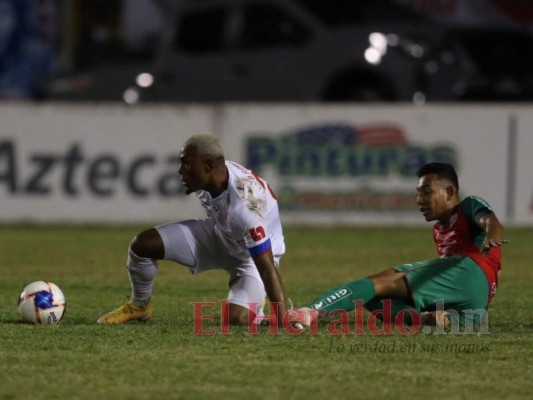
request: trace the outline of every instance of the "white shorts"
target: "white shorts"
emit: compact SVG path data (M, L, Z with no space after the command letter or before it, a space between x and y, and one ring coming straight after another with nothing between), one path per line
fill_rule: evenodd
M186 266L194 274L214 269L224 269L230 273L230 290L227 298L230 303L249 308L252 303L258 305L252 307L252 311L259 315L266 295L264 285L251 256L244 260L232 256L215 232L213 223L210 219L189 220L174 222L158 226L156 228L162 239L165 249L165 260L171 260ZM278 258L275 262L277 267L279 262Z

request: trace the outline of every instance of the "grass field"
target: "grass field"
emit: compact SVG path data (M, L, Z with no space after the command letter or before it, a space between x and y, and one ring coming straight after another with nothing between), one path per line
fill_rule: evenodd
M394 336L350 335L332 338L323 327L318 335L269 335L264 327L257 335L249 335L245 329L232 328L230 335L193 336L193 301L218 301L226 297L228 276L222 272L210 272L195 276L175 264L161 262L153 299L156 307L153 320L148 323L119 326L98 326L95 321L101 314L122 303L129 294L129 283L124 266L128 243L139 227L84 227L0 226L0 399L239 399L404 399L504 399L533 398L533 265L533 229L508 229L506 237L512 241L504 250L504 263L499 291L491 307L489 335L436 335ZM428 227L393 229L286 229L287 254L282 261L282 273L288 293L297 305L302 305L333 285L401 263L435 257ZM68 300L68 312L58 326L38 326L19 323L16 308L17 296L24 285L38 279L52 280L62 288Z

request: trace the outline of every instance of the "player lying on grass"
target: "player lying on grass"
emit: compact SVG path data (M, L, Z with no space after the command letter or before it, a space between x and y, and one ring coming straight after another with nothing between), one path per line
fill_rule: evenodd
M151 301L153 282L157 272L157 260L171 260L188 267L193 274L213 269L225 269L229 274L229 323L233 325L247 325L250 318L260 317L265 296L279 304L278 316L283 316L287 312L288 300L277 268L285 249L283 234L276 197L264 180L239 164L225 160L221 144L216 137L209 135L193 135L185 143L180 153L179 173L187 194L195 192L207 213L207 218L167 223L145 231L136 236L130 244L127 262L127 267L132 288L132 299L117 309L101 317L97 322L103 324L119 324L134 320L147 320L151 318L153 307Z
M479 197L470 196L460 201L458 177L452 165L441 163L425 164L417 173L418 179L416 202L426 221L437 221L433 228L433 235L439 258L396 266L365 278L348 282L323 294L307 306L299 309L305 316L305 324L309 326L314 319L329 315L331 311L339 309L350 311L354 309L356 300L360 300L370 312L384 307L380 300L391 299L391 321L395 321L395 316L402 310L409 310L427 316L432 324L439 326L449 325L451 316L460 324L479 322L479 314L470 310L486 310L496 291L498 274L501 266L501 245L508 242L503 239L503 228L490 206ZM454 312L444 312L438 308ZM409 316L411 312L402 314Z

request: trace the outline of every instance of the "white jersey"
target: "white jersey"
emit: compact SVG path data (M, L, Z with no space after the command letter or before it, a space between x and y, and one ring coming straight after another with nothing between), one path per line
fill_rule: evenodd
M201 190L196 192L201 203L206 210L209 218L214 222L216 234L225 245L231 256L244 260L260 255L271 250L276 260L285 253L285 247L277 200L274 194L265 181L250 170L233 161L225 161L228 172L228 188L218 196L214 198L206 191Z

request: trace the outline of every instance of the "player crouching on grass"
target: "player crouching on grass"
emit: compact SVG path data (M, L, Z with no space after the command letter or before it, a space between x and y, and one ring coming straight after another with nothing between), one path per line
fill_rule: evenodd
M372 311L384 308L382 300L391 299L391 322L403 310L410 310L401 314L408 317L417 312L426 317L426 322L438 326L463 326L480 322L480 314L472 311L485 311L496 291L498 274L501 266L501 246L509 241L503 239L503 228L490 206L479 197L469 196L461 201L458 194L459 186L457 174L452 165L441 163L425 164L417 173L418 179L416 202L426 221L437 221L433 228L433 236L439 258L396 266L365 278L348 282L323 294L306 307L298 309L305 317L304 324L308 326L319 317L328 316L335 310L352 311L356 301L362 302L367 310ZM402 321L409 324L414 321Z
M230 325L246 325L256 317L260 317L265 296L278 305L277 321L281 322L288 308L288 300L277 268L285 249L284 240L276 196L264 180L239 164L225 160L221 144L215 136L202 134L189 137L180 151L180 165L178 171L187 194L195 192L207 214L207 218L174 222L158 226L143 232L134 238L129 248L127 267L132 288L132 298L116 310L104 315L97 322L101 324L119 324L134 320L149 320L153 314L151 301L153 282L157 272L157 260L171 260L188 267L193 274L213 269L225 269L230 275L228 301L228 321Z

